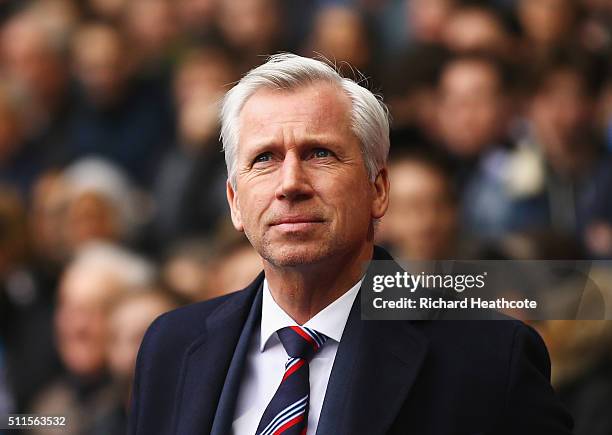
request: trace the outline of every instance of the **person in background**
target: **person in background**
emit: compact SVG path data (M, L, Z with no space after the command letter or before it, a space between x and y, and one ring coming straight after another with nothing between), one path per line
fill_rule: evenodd
M86 10L98 19L104 20L109 22L116 23L120 21L126 8L127 0L86 0Z
M441 73L439 85L439 104L438 117L440 142L444 150L466 170L478 162L485 153L503 144L506 139L510 110L510 101L508 97L508 78L502 64L494 58L488 56L467 54L451 58L444 66Z
M198 302L207 300L227 294L240 286L244 287L256 276L260 268L260 258L243 237L237 237L233 234L225 236L224 231L219 231L220 237L215 240L203 240L179 243L171 249L162 267L162 276L164 284L174 293L185 301L192 302Z
M0 66L3 78L3 85L9 93L9 98L16 98L19 105L19 125L21 131L15 133L23 142L21 153L37 164L32 167L38 171L48 167L64 164L68 156L66 145L67 134L66 125L69 113L74 105L69 90L69 80L66 66L65 51L72 25L72 20L69 16L61 26L52 26L52 15L35 7L39 4L33 3L8 18L0 30Z
M229 46L236 54L236 61L239 71L244 72L263 61L261 53L273 53L286 49L283 38L285 31L283 18L285 2L278 0L223 0L218 3L219 10L217 17L217 23L223 38Z
M609 412L609 404L612 399L612 320L548 320L534 323L535 327L544 339L550 352L552 367L552 381L560 397L574 417L576 434L605 435L612 433L612 418ZM609 271L604 270L606 275L602 284L607 293L606 301L612 296Z
M123 20L126 37L138 64L141 74L165 74L171 65L171 61L179 43L179 30L176 15L175 2L167 0L132 0L126 4Z
M516 13L519 24L524 36L522 49L524 56L532 62L538 63L545 59L558 48L565 47L574 47L581 44L578 38L573 39L576 34L581 6L579 2L571 0L521 0L517 2Z
M215 290L215 296L228 294L238 288L244 288L257 276L261 269L261 258L253 248L245 237L239 237L227 242L216 250L218 256L212 266L215 272L214 275L213 287Z
M413 45L423 44L428 45L441 43L443 40L443 35L449 19L451 18L458 1L454 0L414 0L414 1L404 1L405 8L406 28L409 33L410 43Z
M67 188L68 198L65 220L59 231L64 231L64 236L70 251L74 252L84 245L91 241L101 240L112 242L133 243L137 236L139 227L146 219L147 215L146 211L147 201L132 184L130 180L120 168L108 161L100 158L85 158L74 162L63 171L62 176Z
M369 30L366 24L365 17L358 12L355 8L348 5L329 5L320 9L314 19L313 29L310 35L310 39L305 51L312 55L316 53L323 55L342 68L343 63L347 63L363 73L365 77L371 78L374 73L374 53L372 43L369 37Z
M156 204L152 227L156 242L160 247L189 236L212 237L220 221L227 218L229 212L225 200L225 168L219 140L218 103L226 86L233 81L236 75L233 62L226 51L219 47L211 45L192 49L186 54L176 70L174 80L174 97L177 110L177 139L163 156L153 184L153 198Z
M31 195L28 220L29 239L31 244L33 257L32 261L37 270L43 276L48 288L55 289L61 273L71 254L70 245L67 239L67 235L64 229L66 226L67 212L71 199L69 184L61 171L57 170L48 170L39 176L32 190Z
M195 40L206 40L218 34L218 30L216 20L220 4L220 0L177 0L174 1L178 23L181 33L188 38Z
M416 143L431 146L440 137L438 117L439 105L439 85L440 75L450 55L445 47L437 46L426 46L417 48L394 60L385 67L387 72L383 77L383 87L386 93L385 97L393 119L393 127L391 131L391 138L394 148Z
M7 384L6 373L4 349L2 342L0 339L0 415L7 415L14 411L14 405L12 395ZM0 300L0 305L2 302Z
M579 241L587 255L604 258L612 256L612 201L612 163L604 150L595 129L593 98L598 86L583 58L573 58L566 53L540 66L532 81L527 113L528 129L518 141L516 149L497 153L486 167L474 174L475 186L481 186L469 192L468 203L473 212L470 226L494 238L517 232L550 232L562 237L571 237Z
M68 126L69 139L67 143L72 160L92 155L106 158L122 167L132 180L143 186L149 186L156 171L160 156L169 142L174 130L167 90L156 81L139 80L133 69L135 59L131 54L125 38L117 29L107 24L91 23L80 26L74 37L72 47L72 65L77 87L77 104L71 114Z
M504 59L508 59L513 55L515 43L498 11L493 6L479 5L458 6L448 20L443 32L444 45L454 52L473 52L486 53Z
M108 334L106 312L107 305L122 292L151 285L154 277L151 265L146 261L116 246L98 243L89 245L81 249L65 271L61 280L54 320L55 340L65 372L47 385L32 401L28 411L37 414L65 416L70 423L65 430L70 434L90 433L100 415L104 415L115 406L116 397L113 386L110 382L106 358Z
M213 276L215 272L212 266L214 262L214 241L191 238L187 241L177 242L170 246L160 267L161 273L161 279L165 287L186 302L197 302L209 299L215 295L215 290L212 284L214 280Z
M453 162L455 182L458 190L460 222L462 230L477 240L488 239L498 235L502 231L499 226L492 223L487 224L486 219L494 220L501 211L497 195L491 192L491 185L482 181L483 176L499 176L499 161L513 145L514 141L510 135L514 102L509 93L510 85L507 71L501 63L490 57L478 55L462 55L448 62L443 70L440 82L440 99L438 115L439 141L442 147L448 154Z
M27 142L24 122L19 101L13 93L14 89L7 86L0 86L0 183L17 188L23 200L27 200L31 189L43 165L39 157L32 149Z
M612 258L612 159L602 146L602 138L595 128L595 98L601 86L589 58L574 55L570 52L561 54L546 64L537 72L530 106L529 119L531 123L530 135L525 138L527 145L535 146L542 159L539 167L542 181L538 190L546 205L547 220L543 223L560 233L572 235L582 242L587 253L600 258Z
M421 150L392 155L389 166L389 175L393 188L390 193L390 206L378 229L377 241L388 247L399 259L412 260L446 260L455 259L462 255L458 251L458 204L450 170L444 159L432 151Z
M17 193L9 187L0 186L0 342L3 346L3 369L14 400L15 411L23 412L27 403L39 389L59 372L59 362L52 338L52 328L54 289L49 287L49 283L33 264L31 244L27 235L27 223L25 205Z
M127 428L127 414L136 359L139 346L147 327L160 315L170 310L178 307L177 301L171 294L152 288L135 288L123 292L111 301L107 307L108 342L106 356L109 370L115 390L115 406L106 414L98 417L89 434L94 435L125 435Z

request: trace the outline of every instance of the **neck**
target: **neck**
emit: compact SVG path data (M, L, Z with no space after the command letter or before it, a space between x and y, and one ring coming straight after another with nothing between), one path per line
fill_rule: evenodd
M293 267L277 267L264 260L264 268L271 294L278 305L301 326L355 285L365 272L366 267L372 257L373 246L370 242L356 251L348 253L333 259L325 259L317 263Z

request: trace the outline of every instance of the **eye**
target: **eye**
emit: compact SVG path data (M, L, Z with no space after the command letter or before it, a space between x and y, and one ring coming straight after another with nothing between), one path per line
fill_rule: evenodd
M315 158L324 158L332 156L332 152L326 149L322 148L318 148L314 150L313 149L312 156Z
M260 154L254 159L253 163L260 163L269 162L272 158L272 154L269 152L265 152Z

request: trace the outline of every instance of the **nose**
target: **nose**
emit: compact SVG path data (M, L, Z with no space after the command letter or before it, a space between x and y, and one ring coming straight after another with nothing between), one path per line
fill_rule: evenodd
M279 174L280 178L278 184L276 192L276 198L282 200L287 200L294 201L306 199L312 197L313 191L308 175L303 165L304 163L299 156L289 151L284 158Z

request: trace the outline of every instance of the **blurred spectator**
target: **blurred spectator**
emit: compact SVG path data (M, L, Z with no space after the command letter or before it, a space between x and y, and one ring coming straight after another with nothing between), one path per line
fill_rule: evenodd
M107 312L108 334L108 343L107 356L110 373L116 388L116 399L115 407L106 415L101 415L95 424L95 429L88 433L92 435L122 435L126 433L130 393L138 350L145 331L156 317L178 306L172 297L158 290L140 289L136 291L124 292L111 302Z
M438 122L440 139L444 148L456 159L465 163L478 159L483 153L505 141L510 111L508 97L507 76L500 63L489 57L465 55L450 60L444 67L441 75L439 89L440 94Z
M175 4L178 22L181 30L186 36L196 39L206 39L217 32L217 26L215 20L218 13L220 0L175 0L173 3Z
M59 367L56 354L52 341L51 328L54 293L45 280L30 263L30 251L28 241L24 205L15 192L5 188L0 188L0 343L5 346L4 359L8 382L15 400L18 411L23 411L25 403L36 393L41 386L57 373Z
M611 48L612 40L612 5L606 0L581 0L580 2L585 11L585 15L582 22L579 36L583 46L588 50L595 53L606 53Z
M39 21L58 49L64 50L68 45L73 31L81 17L79 6L71 0L37 0L29 2L27 8L28 12L34 15Z
M124 12L126 5L129 2L126 0L87 0L87 5L92 14L97 18L111 22L118 22L121 18Z
M131 68L134 59L128 51L125 40L115 28L105 24L89 24L80 28L74 39L73 50L74 70L79 86L77 105L70 119L68 130L70 135L69 148L74 158L93 154L107 158L122 166L133 179L144 185L150 183L164 146L169 142L173 132L172 119L166 90L158 82L137 81Z
M239 290L247 286L257 275L262 269L261 259L253 249L246 239L232 234L225 238L221 237L215 241L186 242L179 244L169 253L163 267L163 277L165 285L175 293L184 299L193 302L205 300Z
M220 49L213 47L192 51L177 68L174 85L178 122L177 141L163 157L154 185L154 196L157 206L155 216L155 229L158 244L166 244L170 241L190 235L211 236L216 229L220 220L227 217L229 212L225 193L226 173L224 157L219 139L218 104L228 83L232 82L235 76L234 67L228 55Z
M560 47L576 45L576 41L572 39L576 32L579 16L579 2L574 0L518 0L517 13L520 25L525 37L523 43L526 55L536 62L545 59L551 52Z
M52 289L56 287L58 277L70 254L70 247L66 235L66 215L71 196L67 181L60 171L49 171L42 174L37 180L32 190L29 217L28 221L31 245L34 257L33 261L41 273L47 277L48 287Z
M181 298L189 302L197 302L209 299L217 295L217 289L214 288L213 281L214 270L212 266L216 254L212 241L191 240L187 242L178 243L170 249L162 266L162 280L169 289Z
M24 199L28 196L31 186L41 169L42 163L31 145L26 142L24 121L19 108L19 102L14 96L10 95L10 89L3 86L0 90L0 182L10 185L19 190L20 194Z
M6 415L14 411L14 406L11 394L8 387L6 375L4 356L4 350L1 339L0 342L0 415Z
M612 432L612 419L609 412L609 404L612 399L612 356L610 350L612 346L612 321L580 320L551 320L543 322L539 322L534 325L545 340L552 360L552 382L561 399L573 415L576 434L606 435Z
M48 385L33 402L30 412L51 415L64 415L70 423L66 429L70 434L93 433L99 416L108 414L115 405L116 395L110 382L106 362L107 339L108 335L105 311L110 301L123 291L149 286L153 278L153 269L146 261L113 245L93 244L81 250L63 275L58 297L58 304L55 316L55 331L57 345L66 374Z
M126 90L130 64L124 41L119 34L113 27L102 24L89 24L80 28L75 36L72 55L74 63L74 72L79 81L85 98L94 106L102 108L110 107L119 100Z
M264 61L262 53L274 53L285 49L283 42L283 13L282 9L284 2L277 0L223 0L218 5L220 9L218 23L223 36L230 46L237 54L239 70L245 72Z
M136 190L125 175L120 169L103 159L89 158L77 161L65 169L63 173L69 196L69 201L67 205L66 218L63 228L69 249L73 251L91 241L102 240L113 242L129 242L134 241L140 221L147 216L143 211L145 204L139 196Z
M471 227L484 234L498 237L509 231L525 231L544 230L575 237L582 242L589 253L599 257L611 256L612 246L605 235L610 229L612 210L610 201L612 185L612 168L609 157L603 154L594 130L593 97L596 87L589 80L590 75L584 65L563 57L541 68L534 81L534 89L528 112L531 128L515 150L510 152L501 151L491 156L475 177L478 187L470 192L469 209L479 211L472 214Z
M178 306L177 302L172 296L159 290L142 289L138 291L126 292L113 301L108 310L109 335L108 362L111 373L121 384L127 394L132 383L135 364L140 343L148 326L160 315Z
M492 6L479 5L458 7L454 11L443 31L444 42L447 47L456 52L478 52L506 58L512 55L513 42L499 13Z
M457 2L454 0L405 0L407 21L408 30L413 44L438 44L443 42L443 34Z
M245 288L263 269L261 258L245 237L239 237L238 239L226 242L225 246L220 246L217 250L218 256L213 264L214 276L214 287L216 295L222 295Z
M39 160L43 164L61 164L66 154L64 146L66 117L71 105L68 91L68 75L65 67L64 54L67 33L70 29L63 29L60 34L54 33L49 20L53 15L49 16L36 9L26 9L11 17L2 29L1 36L2 68L8 85L18 96L21 106L23 137L29 145L30 158ZM64 23L68 28L71 21L68 17Z
M424 151L414 151L410 153L406 152L392 158L389 167L389 175L393 188L390 193L390 206L378 229L378 241L388 246L399 258L409 260L439 260L454 259L458 257L458 229L456 195L448 167L442 159Z
M536 89L531 106L530 117L533 127L531 139L539 148L545 161L544 171L546 187L542 187L546 193L549 219L546 223L559 231L576 235L586 232L582 237L588 251L598 257L612 256L612 241L608 235L608 243L598 243L606 239L605 234L612 234L612 161L601 149L601 140L595 129L594 99L599 89L597 80L584 59L562 58L543 67L536 78ZM598 233L599 237L592 238L592 232Z
M172 49L176 49L179 33L179 29L176 20L175 2L170 0L133 0L127 3L124 23L126 31L126 37L130 45L132 55L138 57L138 62L142 64L141 69L145 68L159 74L165 70L169 65Z
M368 77L372 75L373 64L372 59L373 55L369 37L369 32L364 19L357 10L348 6L332 5L320 9L316 15L308 49L308 55L321 54L342 69L344 62L363 73Z
M393 147L401 146L405 143L423 143L428 142L438 137L438 85L441 72L448 58L448 52L442 47L426 46L410 50L385 67L387 71L384 77L385 98L393 119L391 136Z

